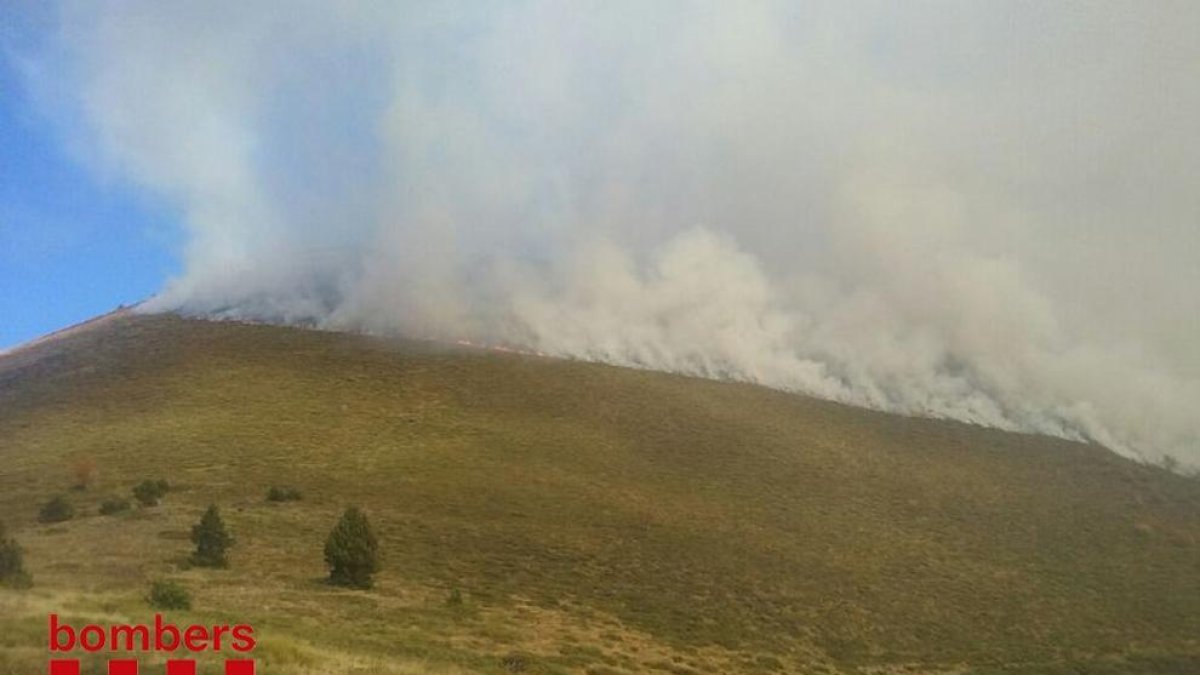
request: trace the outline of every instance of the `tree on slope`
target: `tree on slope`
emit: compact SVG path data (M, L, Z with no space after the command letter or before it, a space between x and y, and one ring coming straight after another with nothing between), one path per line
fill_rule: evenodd
M344 513L327 538L324 550L325 561L330 568L330 582L337 585L359 588L369 588L373 585L372 575L378 571L378 542L365 515L357 507L350 507Z
M23 551L14 539L8 537L3 523L0 523L0 586L25 587L31 585L31 578L24 568L23 559Z
M232 538L225 527L216 505L210 505L198 524L192 527L191 539L196 545L196 549L191 558L193 564L206 567L227 567L226 549L232 542Z

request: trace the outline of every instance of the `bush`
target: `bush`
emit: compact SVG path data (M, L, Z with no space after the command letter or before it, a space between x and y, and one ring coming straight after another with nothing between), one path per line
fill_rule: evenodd
M191 597L188 591L182 586L174 581L153 581L147 600L150 605L157 609L181 609L185 610L191 608Z
M330 582L337 585L361 588L368 588L372 586L372 576L378 569L378 543L366 517L358 508L349 507L329 535L324 550L325 561L330 568Z
M529 659L526 655L519 653L511 653L500 659L500 665L505 671L515 673L525 672L529 666Z
M95 461L89 457L75 459L71 466L71 472L74 478L74 482L72 488L76 490L86 490L94 483L97 472L97 466Z
M267 493L267 500L273 502L296 501L302 499L302 495L300 491L293 487L288 487L272 486Z
M169 490L169 484L164 480L145 480L133 488L133 495L142 505L148 507L157 505L161 499Z
M122 498L110 498L102 502L99 508L100 515L112 515L129 510L131 507L130 500Z
M0 585L19 588L31 585L31 578L24 568L23 563L23 551L15 540L7 537L4 525L0 522Z
M232 543L232 538L228 533L215 505L210 505L199 522L192 528L191 539L197 546L196 550L191 557L191 562L198 566L227 568L226 548Z
M58 495L43 505L39 511L38 520L43 523L49 523L62 522L70 519L74 516L75 512L74 506L62 495Z

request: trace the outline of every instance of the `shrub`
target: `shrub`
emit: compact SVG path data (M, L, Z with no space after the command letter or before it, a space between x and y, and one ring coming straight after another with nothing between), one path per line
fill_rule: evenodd
M85 490L93 484L97 473L97 466L95 461L89 457L83 457L75 460L72 464L71 471L74 478L73 489L80 490Z
M31 585L31 578L24 568L23 561L23 551L14 539L8 538L3 523L0 523L0 585L19 588Z
M529 666L529 659L526 655L519 653L511 653L500 659L500 665L505 671L515 673L525 672Z
M74 506L62 495L58 495L53 498L44 504L39 511L38 520L43 523L49 523L62 522L71 519L75 514Z
M462 594L458 588L453 588L447 598L445 603L447 607L456 608L461 607L464 602Z
M100 515L112 515L131 509L130 500L122 498L110 498L102 502L99 508Z
M157 505L161 499L169 491L169 484L164 480L144 480L133 488L133 495L142 505L148 507Z
M215 505L210 505L199 522L192 528L191 537L192 542L196 544L196 550L191 557L191 562L197 566L212 567L226 567L228 563L226 556L226 549L232 542L232 538L228 533Z
M372 586L372 576L378 569L378 543L365 515L355 507L350 507L344 513L329 535L324 550L325 561L330 568L330 582L337 585L361 588L368 588Z
M296 501L302 499L302 495L300 491L293 487L272 486L267 493L267 500L273 502Z
M159 609L191 609L191 596L185 588L176 582L160 580L153 582L147 600L152 607Z

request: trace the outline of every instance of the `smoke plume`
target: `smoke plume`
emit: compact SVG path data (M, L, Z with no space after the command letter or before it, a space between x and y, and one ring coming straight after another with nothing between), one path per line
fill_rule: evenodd
M566 356L749 381L887 410L1095 440L1125 453L1200 462L1200 135L1200 3L1122 3L601 1L185 3L64 1L56 33L30 67L31 81L70 128L68 141L94 168L170 201L186 222L185 270L152 301L151 308L421 336L484 339Z

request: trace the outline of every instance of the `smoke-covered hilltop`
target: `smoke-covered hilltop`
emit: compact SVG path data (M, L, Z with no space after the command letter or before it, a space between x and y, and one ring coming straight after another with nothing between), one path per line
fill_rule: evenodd
M155 309L317 323L338 328L504 341L562 355L742 379L895 411L1094 439L1122 451L1200 461L1200 207L1194 193L1200 178L1200 42L1200 7L1193 3L1054 5L1034 3L551 2L477 3L251 3L63 2L60 30L29 63L30 81L54 114L87 128L67 140L94 166L177 204L187 225L186 270L150 304Z

